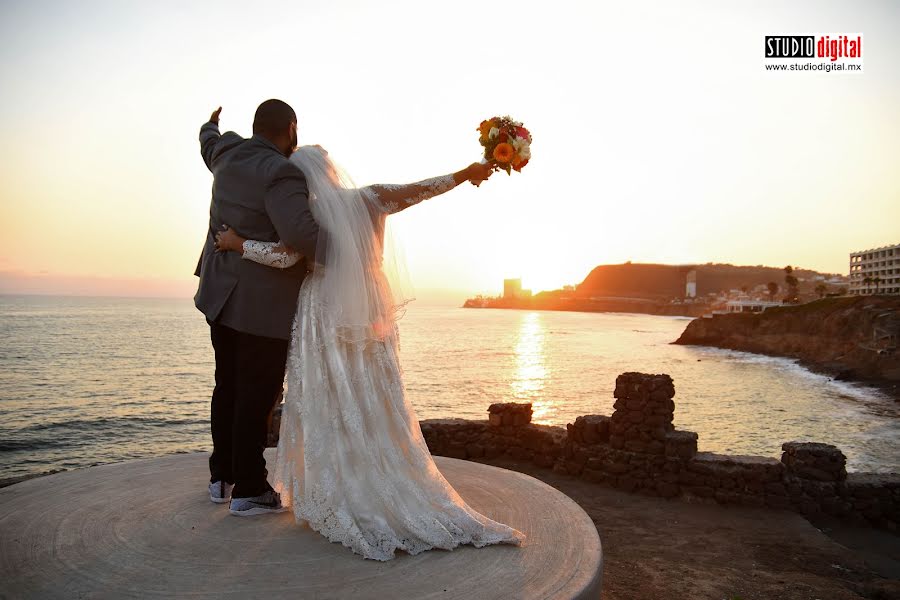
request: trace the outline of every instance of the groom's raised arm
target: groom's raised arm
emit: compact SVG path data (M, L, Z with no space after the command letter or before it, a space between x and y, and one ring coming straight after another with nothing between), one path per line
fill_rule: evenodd
M218 123L210 121L201 126L199 137L201 148L201 154L208 169L212 170L211 162L215 152L216 147L221 138Z
M219 130L219 118L222 108L218 107L211 115L209 121L202 125L200 131L199 138L201 146L201 155L208 169L212 171L211 163L217 146L221 136Z
M313 259L316 255L317 241L320 234L319 227L312 215L309 203L309 193L306 178L302 171L292 163L284 162L276 171L272 180L267 189L265 197L265 208L282 242L303 256Z

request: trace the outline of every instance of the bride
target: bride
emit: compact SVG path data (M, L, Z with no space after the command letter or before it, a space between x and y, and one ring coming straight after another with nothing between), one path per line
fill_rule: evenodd
M357 189L320 146L302 146L290 158L304 172L309 187L311 209L321 231L312 272L302 283L292 330L287 363L287 384L273 482L285 505L291 505L297 523L304 521L333 542L339 542L366 558L385 561L393 558L397 549L413 555L432 548L451 549L463 543L480 547L497 543L522 544L524 534L484 516L470 508L437 469L424 440L414 410L406 398L398 355L397 314L405 302L393 292L382 266L386 216L443 193L470 179L476 185L490 176L493 166L476 163L456 173L407 185L376 185ZM243 258L276 268L287 268L302 258L281 243L245 240L228 227L217 235L217 249L241 252Z

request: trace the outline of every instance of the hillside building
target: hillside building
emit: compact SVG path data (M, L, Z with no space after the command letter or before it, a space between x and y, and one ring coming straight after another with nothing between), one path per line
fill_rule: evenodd
M900 294L900 244L898 244L850 253L850 270L849 275L850 283L849 294L854 295L891 294Z

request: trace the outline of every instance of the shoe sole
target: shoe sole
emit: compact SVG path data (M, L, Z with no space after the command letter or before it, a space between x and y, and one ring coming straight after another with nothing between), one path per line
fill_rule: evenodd
M232 498L220 498L210 495L210 498L211 502L219 504L230 503L231 499Z
M279 513L287 511L288 507L275 508L255 507L246 510L238 511L230 509L230 514L238 517L253 516L272 513Z

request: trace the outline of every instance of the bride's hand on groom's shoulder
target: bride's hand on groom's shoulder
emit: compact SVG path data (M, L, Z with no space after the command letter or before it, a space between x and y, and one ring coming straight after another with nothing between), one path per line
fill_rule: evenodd
M493 162L475 162L465 169L466 178L469 182L477 187L491 176L496 169L496 164Z

